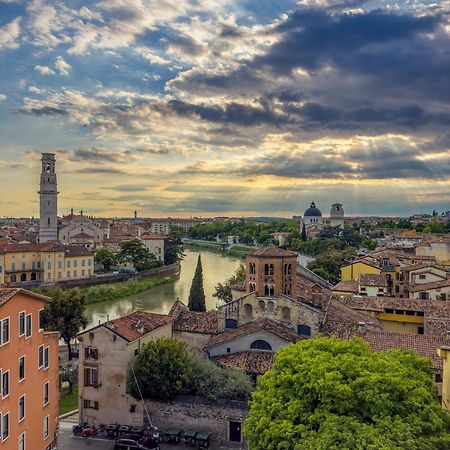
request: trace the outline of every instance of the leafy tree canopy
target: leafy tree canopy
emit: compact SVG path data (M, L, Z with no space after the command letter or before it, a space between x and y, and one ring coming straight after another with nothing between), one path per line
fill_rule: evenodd
M65 291L59 288L52 291L54 292L52 301L46 304L42 314L42 318L44 329L51 331L59 331L62 338L68 347L69 359L71 361L71 340L83 329L87 326L88 322L85 312L85 298L81 291L77 288Z
M111 270L111 266L113 266L116 262L116 256L111 250L106 247L102 247L96 252L95 257L94 259L97 264L101 264L103 266L104 270L108 271Z
M138 271L151 269L157 267L161 265L154 255L147 249L142 241L138 239L134 239L121 243L121 249L117 256L117 261L122 263L126 262L134 264L133 265Z
M246 277L246 270L244 265L240 263L240 265L232 276L226 279L223 283L221 282L218 283L215 288L215 292L213 293L213 297L214 297L225 302L228 302L232 300L232 286L237 283L245 281Z
M359 450L400 449L405 450L450 448L450 417L440 406L433 381L429 361L419 357L416 353L394 350L383 353L374 353L362 339L340 340L336 338L319 337L311 340L305 340L280 351L273 368L259 379L258 389L252 394L249 415L245 423L244 432L252 450L288 449L293 450L333 450L354 449Z
M243 372L231 369L220 367L208 359L203 359L197 358L194 361L193 374L191 389L192 394L201 396L213 401L219 399L242 400L247 400L254 387L249 377Z
M181 239L184 233L183 227L177 226L173 226L169 234L168 239L168 248L165 254L165 264L172 264L180 260L183 260L185 255Z
M144 344L137 356L130 378L130 391L135 398L141 399L140 391L144 398L166 401L187 390L192 378L192 372L193 362L191 357L188 353L186 343L177 340L173 338L161 338ZM137 388L137 384L141 391Z

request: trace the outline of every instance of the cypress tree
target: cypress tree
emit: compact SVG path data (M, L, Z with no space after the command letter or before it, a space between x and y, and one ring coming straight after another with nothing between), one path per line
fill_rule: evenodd
M301 235L301 239L302 241L306 241L307 239L306 229L305 224L303 224L302 229Z
M201 257L199 254L196 270L193 278L189 296L188 306L190 311L194 311L205 312L206 310L205 297L203 285L203 273L202 268Z

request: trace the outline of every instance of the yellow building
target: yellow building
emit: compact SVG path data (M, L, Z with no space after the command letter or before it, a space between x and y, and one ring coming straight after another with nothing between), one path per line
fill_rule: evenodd
M361 273L362 274L381 274L382 272L380 268L374 263L370 261L363 259L358 259L360 260L355 260L350 263L345 265L341 267L341 281L345 281L358 280Z
M450 347L446 346L438 349L438 354L443 360L442 385L442 403L443 407L450 411Z
M0 248L0 285L7 285L17 283L45 282L52 283L60 281L86 278L94 274L94 257L92 252L88 249L82 246L65 245L55 242L50 242L46 243L30 243L6 244Z

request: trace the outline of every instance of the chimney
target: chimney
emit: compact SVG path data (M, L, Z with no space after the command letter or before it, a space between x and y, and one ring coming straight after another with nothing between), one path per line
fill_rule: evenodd
M359 322L358 327L358 332L362 334L365 334L367 330L367 327L366 322Z

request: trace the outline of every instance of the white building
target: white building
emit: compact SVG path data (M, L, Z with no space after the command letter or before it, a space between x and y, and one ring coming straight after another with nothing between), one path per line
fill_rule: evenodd
M158 234L152 234L148 233L141 236L140 238L149 252L153 254L159 262L160 261L165 262L165 252L167 247L167 243L168 239L164 235Z

